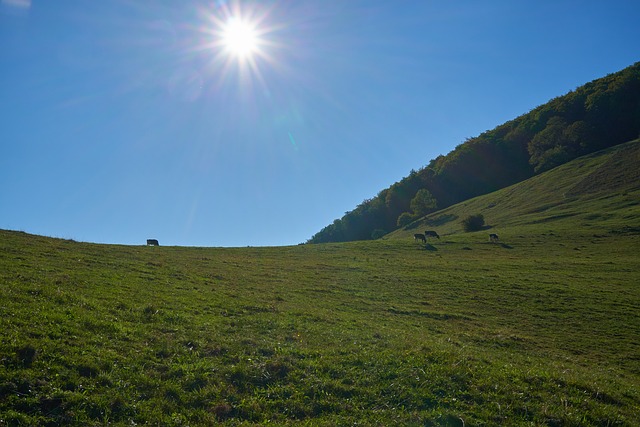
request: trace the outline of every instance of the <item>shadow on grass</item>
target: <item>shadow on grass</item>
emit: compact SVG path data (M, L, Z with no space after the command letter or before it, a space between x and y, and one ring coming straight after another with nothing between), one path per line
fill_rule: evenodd
M405 228L402 229L406 230L410 230L415 229L421 226L422 226L422 221L417 220L413 222L403 227Z
M434 246L428 243L424 246L424 248L425 250L430 251L438 251L438 249Z
M514 249L514 247L505 243L495 242L486 242L483 244L490 245L496 245L501 247L505 249Z
M425 221L426 225L431 226L440 226L452 221L458 219L458 216L450 214L444 214L446 215L441 215L436 218L430 219L426 219Z

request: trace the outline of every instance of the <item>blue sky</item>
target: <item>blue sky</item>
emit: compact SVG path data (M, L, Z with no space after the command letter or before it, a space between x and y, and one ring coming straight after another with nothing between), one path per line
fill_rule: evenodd
M0 228L98 243L140 244L153 237L165 245L206 246L266 246L299 244L365 200L464 141L594 79L619 70L640 60L640 3L636 0L427 1L329 0L214 1L76 0L0 0ZM236 57L220 44L222 27L232 15L253 23L259 39L258 51L251 57Z

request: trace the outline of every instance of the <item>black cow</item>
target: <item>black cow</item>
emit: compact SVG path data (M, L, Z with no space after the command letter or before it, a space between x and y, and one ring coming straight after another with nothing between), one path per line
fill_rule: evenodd
M489 233L490 242L494 243L499 241L499 236L497 234L493 233L491 233L490 235Z
M424 243L426 243L426 238L424 234L414 234L414 240L420 240Z
M159 246L159 243L157 239L147 239L147 246Z
M433 230L427 230L426 232L425 230L425 235L427 238L430 237L434 237L440 239L440 238L437 232Z

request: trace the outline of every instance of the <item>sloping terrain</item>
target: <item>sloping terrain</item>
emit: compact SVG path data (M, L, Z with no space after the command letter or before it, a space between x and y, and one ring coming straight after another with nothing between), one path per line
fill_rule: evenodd
M99 245L0 230L0 426L63 425L257 425L530 425L631 426L640 425L640 214L636 142L579 159L520 184L435 213L409 229L377 241L267 248L199 248ZM490 229L474 233L462 233L460 218L482 212ZM442 238L417 243L409 236L425 227L438 230ZM499 232L500 243L489 243L487 233Z
M522 182L490 194L471 199L432 214L390 234L388 238L406 238L426 228L437 230L441 234L463 233L461 221L469 215L482 214L491 233L501 233L520 232L518 227L533 226L532 232L542 224L554 223L553 228L578 227L587 231L591 228L601 233L614 233L640 229L640 139L580 158Z
M433 211L434 205L443 209L477 196L484 195L516 183L585 155L630 141L640 135L640 62L618 72L590 82L562 96L555 98L523 115L467 140L445 155L440 155L418 171L412 170L408 176L388 187L322 229L310 239L309 243L321 243L375 239Z

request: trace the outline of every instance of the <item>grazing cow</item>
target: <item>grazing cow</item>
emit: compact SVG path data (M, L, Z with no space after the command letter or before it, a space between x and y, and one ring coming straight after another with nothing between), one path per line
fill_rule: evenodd
M159 243L157 239L147 239L147 246L159 246Z
M440 238L437 232L432 230L429 230L425 231L425 237L434 237L440 239Z
M426 238L424 234L414 234L414 240L420 240L424 243L426 243Z
M489 234L490 242L495 243L499 241L499 236L497 234L493 233Z

